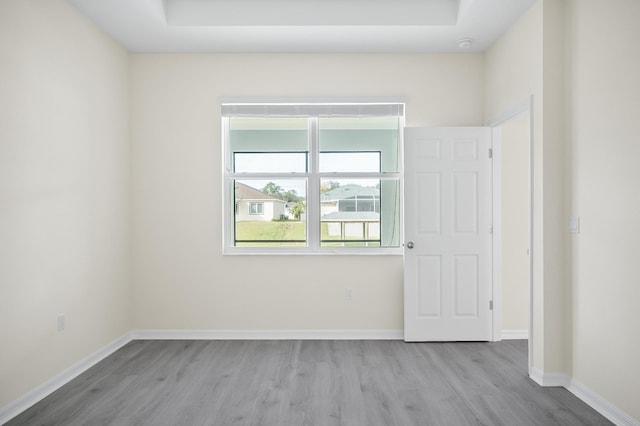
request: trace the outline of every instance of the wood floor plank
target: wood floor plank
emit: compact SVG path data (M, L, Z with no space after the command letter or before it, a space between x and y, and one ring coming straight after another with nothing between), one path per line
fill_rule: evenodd
M508 341L497 343L408 343L397 341L133 341L11 421L7 425L229 425L326 426L485 425L527 426L532 425L611 425L607 420L563 388L541 388L527 377L527 341Z

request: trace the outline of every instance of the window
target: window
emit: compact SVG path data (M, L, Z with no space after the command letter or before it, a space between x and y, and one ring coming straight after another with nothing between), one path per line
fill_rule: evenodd
M225 253L252 253L399 252L400 243L401 135L404 109L403 104L222 104L222 115L224 134L224 163Z
M264 213L264 203L252 202L249 205L249 214L254 215L263 215Z

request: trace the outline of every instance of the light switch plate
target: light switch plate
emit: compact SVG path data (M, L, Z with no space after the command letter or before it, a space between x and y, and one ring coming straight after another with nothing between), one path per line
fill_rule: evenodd
M578 216L571 216L569 219L568 227L569 233L574 234L579 234L580 232L580 217Z

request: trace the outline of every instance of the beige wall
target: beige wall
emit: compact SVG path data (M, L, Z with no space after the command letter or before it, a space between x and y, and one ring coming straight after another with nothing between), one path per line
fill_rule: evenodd
M485 120L491 120L503 114L515 106L527 101L533 94L533 120L532 124L533 138L533 220L534 235L532 243L533 267L533 313L534 321L532 328L533 365L543 370L544 364L544 332L543 275L544 269L543 254L543 209L542 196L543 174L542 103L543 81L542 83L543 2L538 0L485 54Z
M4 406L130 330L129 230L128 59L123 50L99 32L64 1L52 0L0 1L0 343L0 407ZM57 313L66 313L66 330L57 333Z
M637 22L640 12L640 3L632 0L613 0L605 2L590 0L570 0L568 6L567 40L569 65L567 71L568 135L571 145L568 178L571 185L570 212L581 217L581 233L571 237L573 304L572 320L573 328L573 378L640 421L640 407L638 400L640 338L640 264L638 257L640 242L640 145L637 126L640 115L640 54L628 42L640 40L640 27Z
M218 97L223 96L323 96L402 96L407 98L407 125L480 125L483 120L483 55L261 55L240 54L236 55L132 55L133 236L133 265L135 329L346 329L401 330L403 325L402 282L402 256L222 256L221 135ZM354 301L348 304L344 298L346 286L354 288Z
M543 0L543 113L542 117L543 135L543 207L544 211L543 222L544 278L544 373L570 372L571 336L567 313L571 311L570 287L566 281L566 245L568 241L566 202L565 173L567 157L565 155L567 144L565 137L564 98L564 33L565 27L564 0Z
M524 112L501 125L501 196L502 200L501 217L502 260L501 264L502 300L501 324L503 331L529 331L529 256L527 251L529 247L529 226L530 202L529 179L530 157L529 147L530 131L530 117L528 112Z
M592 0L543 0L536 3L485 55L486 119L494 117L530 94L534 94L534 232L534 367L545 373L562 373L637 420L640 416L636 398L640 374L636 359L640 349L637 337L640 314L634 303L640 298L639 265L635 257L640 240L638 188L640 173L637 163L640 153L634 125L640 115L640 86L636 83L640 70L640 57L627 47L629 40L640 40L640 31L635 18L640 15L640 4L627 0L604 2ZM570 214L581 216L581 234L568 236L567 219Z
M492 119L533 96L533 227L534 235L532 243L533 265L533 322L532 326L533 368L546 373L564 373L567 368L567 354L571 345L566 345L567 329L565 311L570 301L565 299L566 288L564 262L566 234L565 224L564 177L564 152L565 146L562 116L564 112L562 100L563 70L563 0L539 0L485 54L485 119Z

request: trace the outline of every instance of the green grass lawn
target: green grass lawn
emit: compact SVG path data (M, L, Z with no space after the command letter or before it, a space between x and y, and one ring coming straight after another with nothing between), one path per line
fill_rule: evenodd
M295 221L273 221L269 222L263 221L249 221L245 222L236 222L236 246L305 246L306 236L305 222ZM334 243L324 242L322 246L379 246L380 244L376 242L364 243L352 243L337 241ZM327 223L321 223L321 239L326 240L334 239L339 240L340 236L328 236ZM296 240L300 242L277 243L273 241L281 241L283 240ZM260 241L266 242L243 242L243 240Z
M236 238L238 246L254 246L258 244L262 246L301 245L305 245L306 233L305 222L289 221L276 222L274 221L269 222L263 221L249 221L245 222L236 222ZM299 240L299 243L277 243L272 242L258 243L241 243L242 240L259 240L264 241L277 240Z

